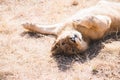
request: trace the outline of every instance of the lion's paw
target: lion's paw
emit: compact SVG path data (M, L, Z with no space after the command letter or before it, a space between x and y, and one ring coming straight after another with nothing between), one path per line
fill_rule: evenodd
M31 30L34 30L32 29L36 26L34 24L30 23L26 23L24 24L21 25L26 29Z

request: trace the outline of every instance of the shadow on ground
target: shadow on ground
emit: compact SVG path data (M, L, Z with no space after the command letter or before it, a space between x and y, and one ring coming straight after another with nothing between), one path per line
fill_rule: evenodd
M26 32L22 32L20 35L23 37L30 38L43 38L41 37L47 36L56 38L56 36L55 35L43 34L45 35L42 34L30 31L24 31Z
M52 55L52 57L57 63L58 67L60 71L65 71L71 68L73 63L76 62L80 63L84 63L85 61L90 60L97 56L101 50L103 47L104 49L104 45L101 43L105 42L103 43L109 43L113 41L120 41L120 31L119 33L115 34L117 33L113 33L105 37L101 40L96 41L92 42L89 49L83 53L75 55L66 55L62 54ZM24 32L20 35L28 38L40 38L45 36L43 35L38 33L32 32L31 32L27 31L29 32Z
M29 38L39 38L43 37L43 35L35 32L27 31L22 33L21 32L21 36L23 36Z
M113 41L120 41L120 31L119 33L115 34L117 33L113 33L105 37L101 40L96 41L91 43L90 48L88 50L81 54L73 55L65 55L61 54L55 55L52 56L57 63L59 70L64 71L65 71L71 68L73 63L76 62L80 63L84 63L85 61L90 60L97 56L101 50L103 47L104 49L104 45L101 43L105 42L103 43L109 43Z

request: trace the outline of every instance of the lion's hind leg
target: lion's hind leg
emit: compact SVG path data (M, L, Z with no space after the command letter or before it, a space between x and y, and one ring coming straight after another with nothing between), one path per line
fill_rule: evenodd
M81 20L77 20L73 22L75 23L73 23L76 29L77 29L83 34L92 40L95 40L103 38L109 31L111 24L111 18L107 16L103 15L89 15L91 16L86 16Z

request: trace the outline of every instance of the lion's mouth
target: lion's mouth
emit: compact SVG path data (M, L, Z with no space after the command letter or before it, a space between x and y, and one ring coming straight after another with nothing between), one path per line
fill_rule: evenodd
M72 40L75 44L76 42L77 35L75 35L69 39L71 39L71 42Z
M71 40L75 45L76 43L76 47L80 50L78 51L82 52L87 49L87 44L88 46L87 42L86 42L79 37L79 36L75 34L70 38L70 42Z
M76 43L80 43L82 41L76 34L74 35L69 39L73 42Z

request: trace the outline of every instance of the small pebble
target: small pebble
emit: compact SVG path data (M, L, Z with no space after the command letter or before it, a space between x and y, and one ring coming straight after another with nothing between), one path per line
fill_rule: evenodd
M72 3L72 5L77 6L79 4L77 0L74 0Z

